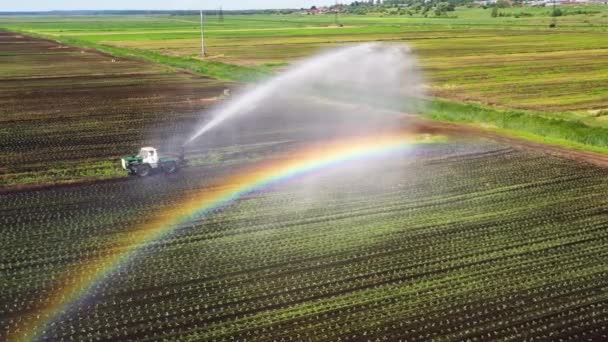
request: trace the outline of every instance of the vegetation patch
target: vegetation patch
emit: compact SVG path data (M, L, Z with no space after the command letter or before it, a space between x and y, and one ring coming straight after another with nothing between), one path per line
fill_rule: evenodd
M508 131L512 134L527 133L526 138L536 140L549 142L570 147L608 153L608 127L593 127L579 121L552 117L540 113L496 108L475 104L468 104L442 100L429 101L428 110L422 114L436 120L461 123L477 124L486 127Z
M97 282L87 298L44 329L42 339L75 339L257 340L296 337L307 340L428 339L516 339L521 338L574 340L581 336L599 340L605 333L606 315L598 316L607 294L596 289L608 286L608 265L597 261L607 258L606 170L540 154L520 151L499 144L452 143L427 145L365 165L382 178L348 172L349 166L340 166L259 191L184 225L175 233L151 244L110 274L108 281ZM0 303L0 340L20 330L22 322L35 317L51 296L61 291L84 266L97 258L123 249L134 227L140 226L147 218L180 205L186 195L207 191L199 173L174 179L143 179L0 195L0 216L4 230L0 238ZM227 174L231 171L216 165L215 172ZM309 196L311 183L315 185L314 196Z

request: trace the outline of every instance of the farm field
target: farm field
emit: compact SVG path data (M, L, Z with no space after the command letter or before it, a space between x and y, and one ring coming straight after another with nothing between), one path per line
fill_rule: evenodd
M608 55L608 6L566 7L555 29L547 8L501 8L502 17L490 18L490 10L460 8L446 16L390 15L341 16L338 28L330 15L226 15L224 22L207 17L208 59L198 57L198 16L132 15L0 17L0 341L214 341L547 340L570 341L608 339L608 155L539 144L560 139L580 147L608 152ZM283 70L295 61L328 48L369 41L410 43L426 74L430 96L425 106L418 106L419 93L409 88L415 99L404 105L411 93L393 92L400 81L415 86L411 80L384 74L363 61L361 74L376 76L385 82L361 82L331 63L332 69L304 69L309 77L295 77L241 101L233 101L224 89L239 90ZM211 107L237 102L237 110L185 148L188 163L179 173L128 178L118 159L147 145L174 152L196 132L213 122ZM402 70L408 55L399 53L393 69ZM535 136L520 140L504 133L522 132ZM444 121L475 122L477 126L427 120L423 116ZM414 116L403 108L423 108ZM349 84L342 90L334 80Z
M515 339L605 340L608 316L606 246L608 172L601 168L484 141L453 141L424 145L374 161L355 161L264 188L177 229L172 235L149 245L109 274L107 280L96 283L87 296L63 316L47 309L55 296L70 296L64 289L87 279L76 276L81 268L96 266L95 259L123 250L133 229L155 216L179 206L189 194L209 192L212 180L231 170L216 168L201 180L200 170L186 172L180 177L111 182L0 195L1 244L0 317L0 339L23 337L39 328L40 337L52 340L112 339L251 340L365 340L388 339L429 340L433 338L510 340ZM363 162L370 173L383 174L382 181L350 170Z
M460 101L478 102L495 106L545 112L594 125L605 125L602 113L608 109L607 41L605 37L608 26L608 11L605 6L564 7L565 16L557 18L558 27L549 29L552 19L549 8L509 8L501 10L505 17L491 18L489 10L459 8L448 17L394 16L344 16L339 20L343 27L335 27L333 16L279 15L227 16L222 24L212 16L208 17L206 34L209 57L205 61L245 66L260 72L282 67L286 64L324 49L357 42L376 41L407 43L411 45L427 72L432 93L440 97ZM111 51L128 53L158 60L171 64L197 57L200 51L199 18L192 16L166 16L54 17L23 19L4 18L1 27L35 33L77 44L101 46ZM189 62L184 67L196 68Z
M162 147L172 135L189 132L189 125L199 119L200 111L211 105L229 84L211 79L176 72L164 66L129 60L112 61L112 57L94 51L66 46L17 34L0 32L0 188L14 185L57 182L123 176L124 172L116 161L122 156L137 150L143 143Z

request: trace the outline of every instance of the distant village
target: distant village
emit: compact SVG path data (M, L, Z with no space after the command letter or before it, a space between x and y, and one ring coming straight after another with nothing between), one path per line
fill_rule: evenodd
M520 2L524 5L541 7L546 6L550 6L569 5L592 4L604 4L608 5L608 0L527 0ZM474 3L480 5L491 5L501 0L474 0Z
M368 7L375 6L377 7L382 6L409 7L411 3L418 2L426 3L433 2L433 0L410 1L382 0L369 0L365 1L354 1L348 5L340 4L329 6L313 6L307 9L301 9L299 13L307 15L328 14L340 12L348 12L349 8L360 6L364 6ZM511 4L518 4L526 6L538 7L549 6L593 4L599 4L608 5L608 0L474 0L470 3L480 6L490 6L495 4L500 1L505 1Z

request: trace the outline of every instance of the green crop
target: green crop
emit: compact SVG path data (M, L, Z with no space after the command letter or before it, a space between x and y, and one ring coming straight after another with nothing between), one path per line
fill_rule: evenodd
M348 172L356 163L314 173L315 195L309 197L307 177L294 179L250 194L230 204L184 224L176 232L143 248L138 256L112 272L108 281L97 283L88 296L51 324L42 336L51 339L101 338L189 340L240 339L312 339L316 340L359 339L477 339L490 335L494 339L515 339L524 335L538 339L601 335L606 322L603 287L608 286L607 240L605 209L606 170L497 144L453 142L426 144L366 166L372 174L382 175L383 182L364 173ZM4 194L0 203L0 223L5 228L0 239L2 322L1 338L38 310L74 274L97 257L123 249L131 230L149 213L179 206L183 195L206 190L199 179L184 177L169 181L156 181L144 190L136 182L100 183L70 188L53 188L36 192Z

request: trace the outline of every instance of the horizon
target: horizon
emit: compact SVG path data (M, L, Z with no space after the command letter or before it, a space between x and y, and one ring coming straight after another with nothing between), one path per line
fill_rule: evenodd
M201 1L183 0L174 1L169 4L165 1L154 0L150 1L134 0L128 2L133 4L125 7L124 2L115 0L107 1L92 0L88 1L75 1L67 0L53 1L52 5L45 1L33 0L35 1L24 1L10 4L0 7L0 13L7 12L67 12L90 11L173 11L214 10L220 7L227 11L248 10L281 9L290 9L309 8L312 6L329 6L335 4L335 0L321 0L317 1L303 0L265 0L249 1L231 0L223 1L219 0L207 1L203 4Z

